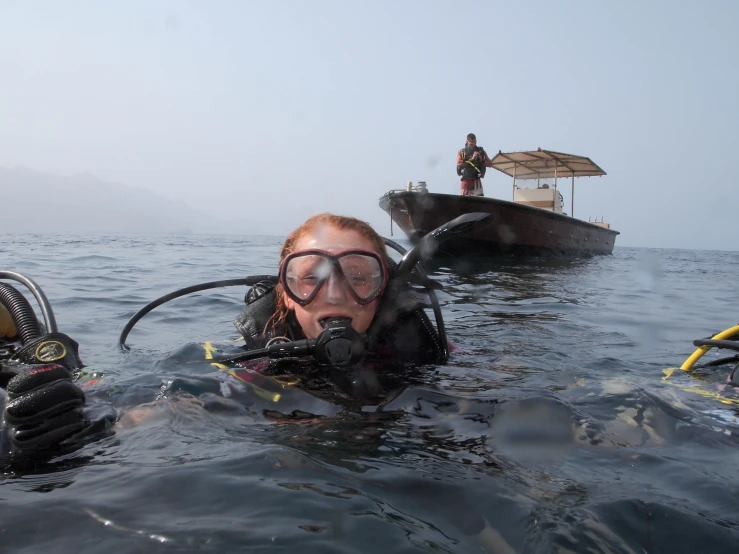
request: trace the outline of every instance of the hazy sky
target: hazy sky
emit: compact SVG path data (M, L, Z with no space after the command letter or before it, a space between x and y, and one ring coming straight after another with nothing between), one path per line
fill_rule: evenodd
M474 1L216 1L34 2L0 0L0 166L23 166L64 176L87 171L102 179L149 189L227 218L243 217L245 233L286 234L310 215L325 210L364 218L389 237L389 217L377 206L380 195L409 181L426 180L431 192L459 192L454 156L472 131L489 153L540 148L591 156L609 175L576 180L575 217L602 216L621 232L616 245L737 250L734 232L739 200L739 176L734 175L739 144L739 3L731 0L591 2L547 1L512 2ZM484 182L486 195L511 199L510 178L491 169ZM562 188L569 212L569 183Z

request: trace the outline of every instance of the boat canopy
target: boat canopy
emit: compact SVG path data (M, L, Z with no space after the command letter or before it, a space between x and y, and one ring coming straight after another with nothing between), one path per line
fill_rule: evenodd
M527 151L504 153L500 151L492 159L492 167L516 179L535 179L577 177L586 176L601 176L607 174L600 167L587 157L545 150L538 149L534 151Z

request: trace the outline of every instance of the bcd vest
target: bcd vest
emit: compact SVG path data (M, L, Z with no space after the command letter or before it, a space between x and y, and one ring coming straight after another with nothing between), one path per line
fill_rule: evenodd
M461 167L457 166L457 173L464 179L480 179L485 176L486 168L483 159L484 150L481 146L473 147L467 146L460 150L460 155L464 163ZM478 156L473 162L472 158L477 151L482 155Z

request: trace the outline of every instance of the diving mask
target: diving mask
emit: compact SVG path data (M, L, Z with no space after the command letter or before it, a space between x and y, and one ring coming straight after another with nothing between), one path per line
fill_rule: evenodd
M372 251L360 249L343 250L333 254L323 250L311 249L291 253L281 262L279 279L287 295L298 304L304 307L314 300L323 286L334 274L346 284L349 292L356 302L363 305L371 302L379 297L387 285L389 274L387 264L381 256Z

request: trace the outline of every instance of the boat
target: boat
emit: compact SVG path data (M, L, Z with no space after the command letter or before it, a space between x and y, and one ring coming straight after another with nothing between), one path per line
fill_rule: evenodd
M429 192L425 182L409 183L407 188L391 190L380 198L379 205L391 217L391 235L393 222L403 231L411 242L415 243L443 222L466 213L481 212L490 214L492 223L455 240L448 240L438 248L435 258L518 256L580 256L612 254L618 232L601 219L592 218L588 221L574 218L574 178L607 175L604 171L588 157L538 149L533 151L499 152L494 156L489 166L512 177L512 201L480 196L467 196ZM571 205L569 215L564 210L564 199L558 187L559 180L571 178ZM519 182L536 180L536 187L521 187Z

